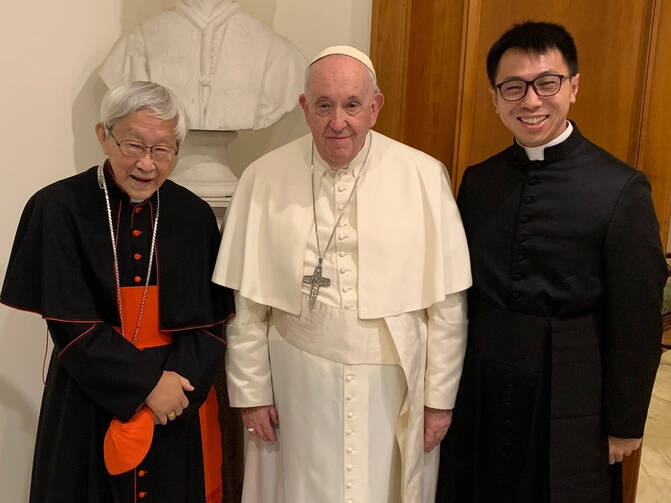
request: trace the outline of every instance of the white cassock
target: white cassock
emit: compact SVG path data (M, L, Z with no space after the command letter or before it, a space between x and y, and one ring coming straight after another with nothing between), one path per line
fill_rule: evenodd
M304 83L305 58L293 44L259 21L241 11L237 2L222 1L210 16L204 17L198 6L199 2L181 0L174 8L142 23L133 31L119 39L101 66L98 74L110 88L124 82L139 80L156 82L174 91L187 111L191 129L220 130L260 129L270 126L295 107Z
M311 275L318 260L310 184L311 135L305 136L259 159L244 171L228 215L213 281L237 290L235 320L228 329L227 372L230 402L234 408L276 404L280 418L279 443L265 443L252 436L248 445L243 502L387 503L433 501L439 449L426 456L423 452L423 407L450 409L454 406L465 347L467 329L465 291L472 283L465 237L444 167L433 158L374 132L349 167L332 171L314 150L314 182L318 226L322 253L339 215L343 213L323 263L323 276L332 280L329 287L321 287L314 310L308 307L309 286L302 283L303 275ZM358 187L348 205L346 201L361 170ZM371 148L367 165L362 164L370 144Z

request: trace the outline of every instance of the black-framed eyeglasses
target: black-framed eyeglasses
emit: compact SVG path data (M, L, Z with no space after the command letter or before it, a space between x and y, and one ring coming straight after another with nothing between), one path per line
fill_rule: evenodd
M557 94L561 88L563 80L571 77L570 75L546 74L538 77L532 80L528 81L520 79L513 79L500 83L495 86L499 91L502 98L507 101L518 101L524 98L528 91L530 85L539 97L549 97Z
M109 134L117 145L122 154L132 158L141 158L148 149L150 157L156 161L170 161L178 152L177 148L166 145L159 144L150 146L146 145L142 142L134 140L127 140L119 141L112 132L110 127L106 125L106 128Z

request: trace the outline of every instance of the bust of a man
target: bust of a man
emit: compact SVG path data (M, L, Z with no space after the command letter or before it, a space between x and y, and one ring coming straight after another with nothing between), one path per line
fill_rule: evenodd
M272 125L295 106L303 86L305 59L295 46L262 23L241 11L238 4L230 0L180 0L174 8L142 23L131 33L122 37L116 44L102 65L99 74L109 87L131 80L145 80L159 83L173 90L188 111L191 129L220 130L260 129Z

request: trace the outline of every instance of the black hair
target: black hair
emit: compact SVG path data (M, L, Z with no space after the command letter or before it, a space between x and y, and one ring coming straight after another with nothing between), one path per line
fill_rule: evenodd
M534 22L528 21L521 24L517 24L503 34L490 48L487 58L487 72L490 83L494 87L496 75L501 57L509 49L516 49L543 54L553 49L559 49L569 70L570 77L578 74L578 61L577 50L572 37L564 27L558 24L545 22Z

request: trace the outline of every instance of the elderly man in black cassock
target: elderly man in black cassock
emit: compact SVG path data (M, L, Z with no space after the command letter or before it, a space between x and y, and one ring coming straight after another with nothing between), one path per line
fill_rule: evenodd
M469 343L451 429L444 442L437 502L467 503L621 502L620 461L640 446L651 392L660 356L662 288L667 274L648 182L644 174L633 169L583 137L575 123L567 120L569 107L576 99L579 81L577 52L570 33L557 24L528 22L511 28L490 48L487 63L491 97L503 124L515 135L514 145L466 171L457 200L468 237L474 285L469 292Z
M213 212L204 201L166 178L174 167L178 150L187 130L184 112L172 92L157 84L133 81L108 91L101 104L101 121L95 128L106 162L40 190L28 202L20 220L1 295L3 304L38 313L46 320L54 345L43 397L36 443L30 495L30 503L122 503L126 502L215 503L222 500L222 456L217 401L211 385L224 352L223 322L233 311L232 292L209 282L218 250L219 232Z

